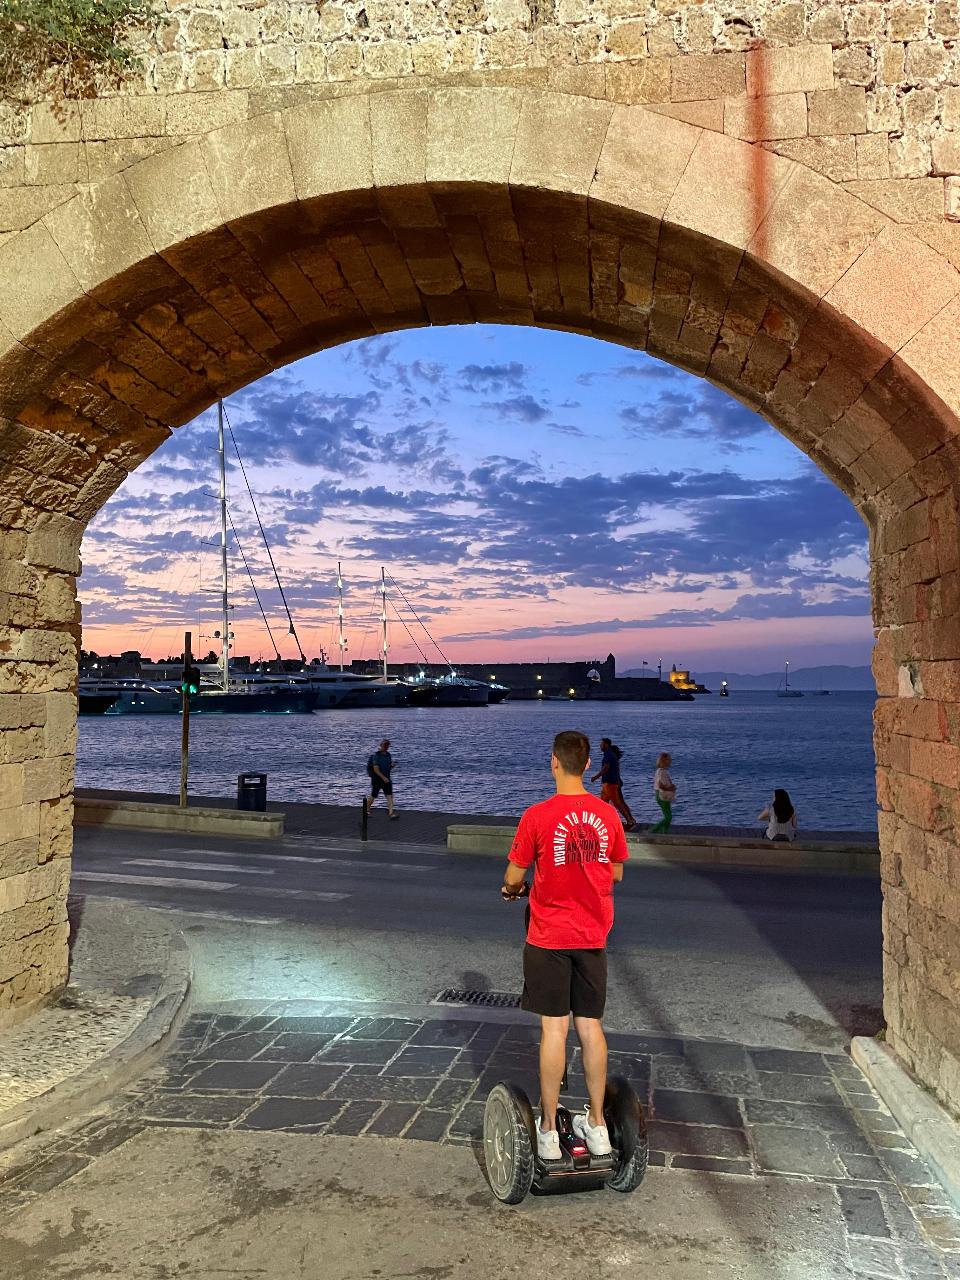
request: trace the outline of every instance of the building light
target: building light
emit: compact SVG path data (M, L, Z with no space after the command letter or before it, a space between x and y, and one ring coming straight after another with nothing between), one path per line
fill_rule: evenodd
M544 690L540 689L537 691L538 697L543 697L543 691Z
M573 697L575 693L575 689L572 687L567 690L569 691L568 692L569 696Z
M491 674L489 677L490 680L496 680L496 678L495 674Z
M543 679L542 678L541 674L537 674L535 679L539 681Z

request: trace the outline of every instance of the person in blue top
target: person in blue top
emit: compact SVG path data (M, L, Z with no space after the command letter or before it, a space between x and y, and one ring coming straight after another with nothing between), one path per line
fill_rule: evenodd
M625 830L632 831L637 824L623 795L620 762L622 751L606 737L599 740L602 754L600 770L592 777L592 781L601 780L601 799L614 806L620 814L624 821Z
M369 812L381 790L385 797L388 809L388 819L395 820L399 815L395 812L393 794L392 773L395 763L389 750L391 741L385 739L380 742L379 749L368 758L367 771L371 781L371 795L363 801Z

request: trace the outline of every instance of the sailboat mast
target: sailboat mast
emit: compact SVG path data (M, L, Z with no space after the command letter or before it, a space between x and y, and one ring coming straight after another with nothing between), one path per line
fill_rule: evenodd
M340 660L339 664L341 673L344 671L344 652L346 645L344 634L343 582L342 581L341 565L338 561L337 579L338 597L338 641Z
M388 625L385 578L385 570L381 566L381 584L380 588L382 609L381 613L382 631L382 655L383 677L385 682L388 678Z
M222 611L221 628L221 675L224 692L229 689L230 620L229 615L227 540L227 501L223 404L221 399L218 403L218 440L221 576L221 607Z
M784 685L785 691L789 689L789 662L788 659L785 663L785 680Z

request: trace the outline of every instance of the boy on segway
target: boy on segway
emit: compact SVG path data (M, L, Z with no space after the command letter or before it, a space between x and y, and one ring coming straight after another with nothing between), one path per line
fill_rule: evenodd
M538 1154L543 1161L562 1158L556 1116L566 1061L566 1040L571 1012L581 1046L589 1100L586 1112L573 1118L573 1129L594 1156L608 1155L612 1148L603 1113L607 1076L607 1046L601 1023L606 999L607 965L605 943L613 922L613 884L621 880L628 853L622 825L615 808L585 791L583 775L590 763L588 738L578 731L563 731L554 740L550 762L557 794L529 808L522 816L510 852L501 894L511 902L524 894L524 870L535 865L523 962L524 982L521 1006L541 1017L540 1067L541 1115L537 1130Z

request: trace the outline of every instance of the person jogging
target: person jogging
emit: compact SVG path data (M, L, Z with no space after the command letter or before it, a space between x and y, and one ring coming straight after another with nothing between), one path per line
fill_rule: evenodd
M613 805L623 817L626 831L632 831L636 826L636 822L623 794L620 762L623 752L607 736L599 740L602 754L600 770L592 776L592 782L601 781L601 799Z
M395 812L393 794L392 773L395 763L389 750L391 741L384 739L376 752L368 758L367 771L371 781L371 795L364 800L368 813L382 790L385 797L388 810L388 819L395 820L399 815Z
M582 778L590 763L588 739L578 731L563 731L554 739L550 763L557 794L527 809L521 818L509 855L501 893L506 900L515 901L523 892L525 869L535 867L523 964L524 983L521 1007L541 1018L540 1067L541 1115L537 1133L539 1156L545 1160L562 1158L555 1118L566 1061L566 1042L571 1012L581 1046L589 1103L584 1113L574 1117L573 1128L594 1155L607 1155L612 1147L602 1113L607 1080L607 1045L602 1027L607 981L606 941L613 922L613 885L621 880L628 852L621 822L614 807L586 792Z

